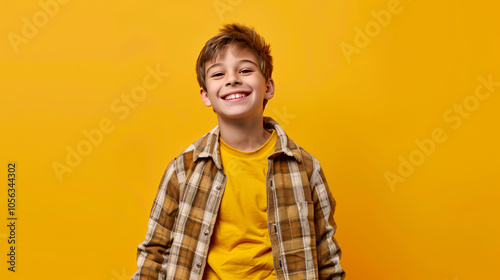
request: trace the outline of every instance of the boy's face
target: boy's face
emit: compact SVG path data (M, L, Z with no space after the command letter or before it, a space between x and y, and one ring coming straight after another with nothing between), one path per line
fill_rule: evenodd
M263 100L272 98L274 94L274 81L270 77L267 84L263 75L260 70L259 63L255 55L249 49L245 48L238 50L230 43L222 54L214 60L209 62L205 66L205 82L207 90L200 88L200 94L205 105L213 107L219 118L242 118L263 116ZM244 97L238 97L238 94L244 94Z

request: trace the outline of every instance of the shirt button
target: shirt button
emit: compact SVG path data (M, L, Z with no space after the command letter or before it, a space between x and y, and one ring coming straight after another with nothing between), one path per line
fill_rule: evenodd
M209 229L205 230L204 234L207 236L209 234L209 230L207 230Z
M216 185L216 190L220 190L221 188L221 186L220 185Z
M201 268L202 264L201 263L197 263L196 266L199 268Z

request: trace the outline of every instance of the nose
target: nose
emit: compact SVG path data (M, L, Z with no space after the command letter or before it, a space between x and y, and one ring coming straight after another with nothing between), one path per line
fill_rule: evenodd
M227 77L226 86L234 85L239 84L241 84L241 82L237 74L229 74L228 72Z

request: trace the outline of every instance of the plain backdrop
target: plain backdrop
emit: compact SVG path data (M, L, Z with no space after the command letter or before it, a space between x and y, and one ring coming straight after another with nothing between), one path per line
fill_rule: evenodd
M335 236L342 249L341 265L347 272L346 279L435 280L498 279L499 213L500 71L499 4L495 1L426 1L422 0L332 1L257 1L237 0L195 1L94 1L1 1L0 38L0 147L2 186L0 193L0 279L129 279L136 270L136 249L145 238L149 214L160 179L169 161L218 124L214 112L202 104L195 72L195 61L205 42L217 33L222 24L237 21L254 27L272 46L276 92L264 111L280 123L291 138L319 160L338 205L334 216L338 227ZM8 271L9 249L7 163L16 162L16 273ZM153 76L156 85L144 91L143 82Z

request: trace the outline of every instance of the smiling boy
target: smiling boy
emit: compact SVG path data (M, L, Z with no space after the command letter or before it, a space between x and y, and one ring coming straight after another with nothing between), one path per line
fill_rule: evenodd
M151 211L146 238L138 247L137 254L138 269L131 279L345 279L345 273L339 263L341 251L333 235L337 228L334 219L335 202L318 160L290 139L279 124L271 118L263 115L267 101L274 96L274 82L272 78L272 59L269 46L254 29L240 24L227 24L212 38L206 43L198 58L196 68L202 101L207 106L212 107L217 116L218 125L191 145L169 163L161 180Z

